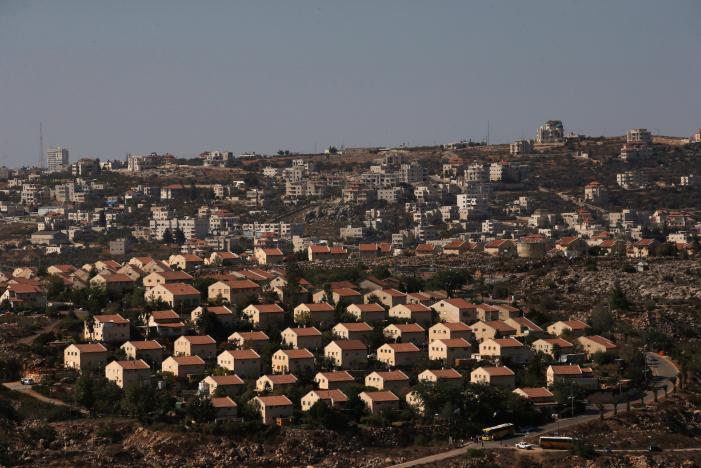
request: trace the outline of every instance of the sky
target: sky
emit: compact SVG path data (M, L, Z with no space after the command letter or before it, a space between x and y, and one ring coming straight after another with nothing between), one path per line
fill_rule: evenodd
M567 131L595 135L622 135L628 128L643 127L660 134L690 136L701 124L701 0L491 0L477 1L317 0L186 1L170 0L0 0L0 163L12 167L37 164L39 156L39 124L43 125L44 146L68 147L72 162L82 157L122 160L127 153L169 152L186 158L207 150L272 153L280 149L303 152L320 151L329 146L429 145L467 139L484 140L489 122L490 142L505 143L517 138L533 138L537 127L547 119L561 119Z

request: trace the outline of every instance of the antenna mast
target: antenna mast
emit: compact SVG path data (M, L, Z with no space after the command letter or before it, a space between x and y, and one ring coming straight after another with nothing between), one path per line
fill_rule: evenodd
M43 135L43 131L42 124L40 121L39 141L40 149L39 153L38 168L43 168L44 158L44 152Z

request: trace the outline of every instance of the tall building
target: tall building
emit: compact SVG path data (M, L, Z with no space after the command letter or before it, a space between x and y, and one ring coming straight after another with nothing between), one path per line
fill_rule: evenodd
M68 168L69 158L69 153L67 149L59 147L54 148L49 148L47 152L47 163L49 172L60 172L65 170Z
M562 143L564 139L564 131L562 122L559 120L550 120L538 128L536 138L536 144L549 144Z

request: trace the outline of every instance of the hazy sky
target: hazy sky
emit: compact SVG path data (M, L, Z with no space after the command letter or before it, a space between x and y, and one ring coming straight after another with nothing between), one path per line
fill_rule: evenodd
M621 134L630 127L646 127L655 132L688 136L701 125L701 0L668 0L358 1L282 1L0 0L0 162L14 166L37 163L39 123L43 122L45 147L59 145L69 148L72 162L80 157L123 158L127 152L167 152L189 156L208 149L272 152L282 148L298 151L321 150L329 144L351 146L417 144L484 138L489 120L493 143L534 136L537 126L546 119L563 119L566 130L589 134Z

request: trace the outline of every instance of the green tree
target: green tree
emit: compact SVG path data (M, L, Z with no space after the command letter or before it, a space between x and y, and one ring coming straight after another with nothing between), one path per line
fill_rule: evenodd
M170 229L168 228L164 231L162 240L164 244L172 244L174 241L173 235Z
M186 242L186 238L182 229L178 228L177 228L175 232L174 239L175 243L178 244L182 245Z

